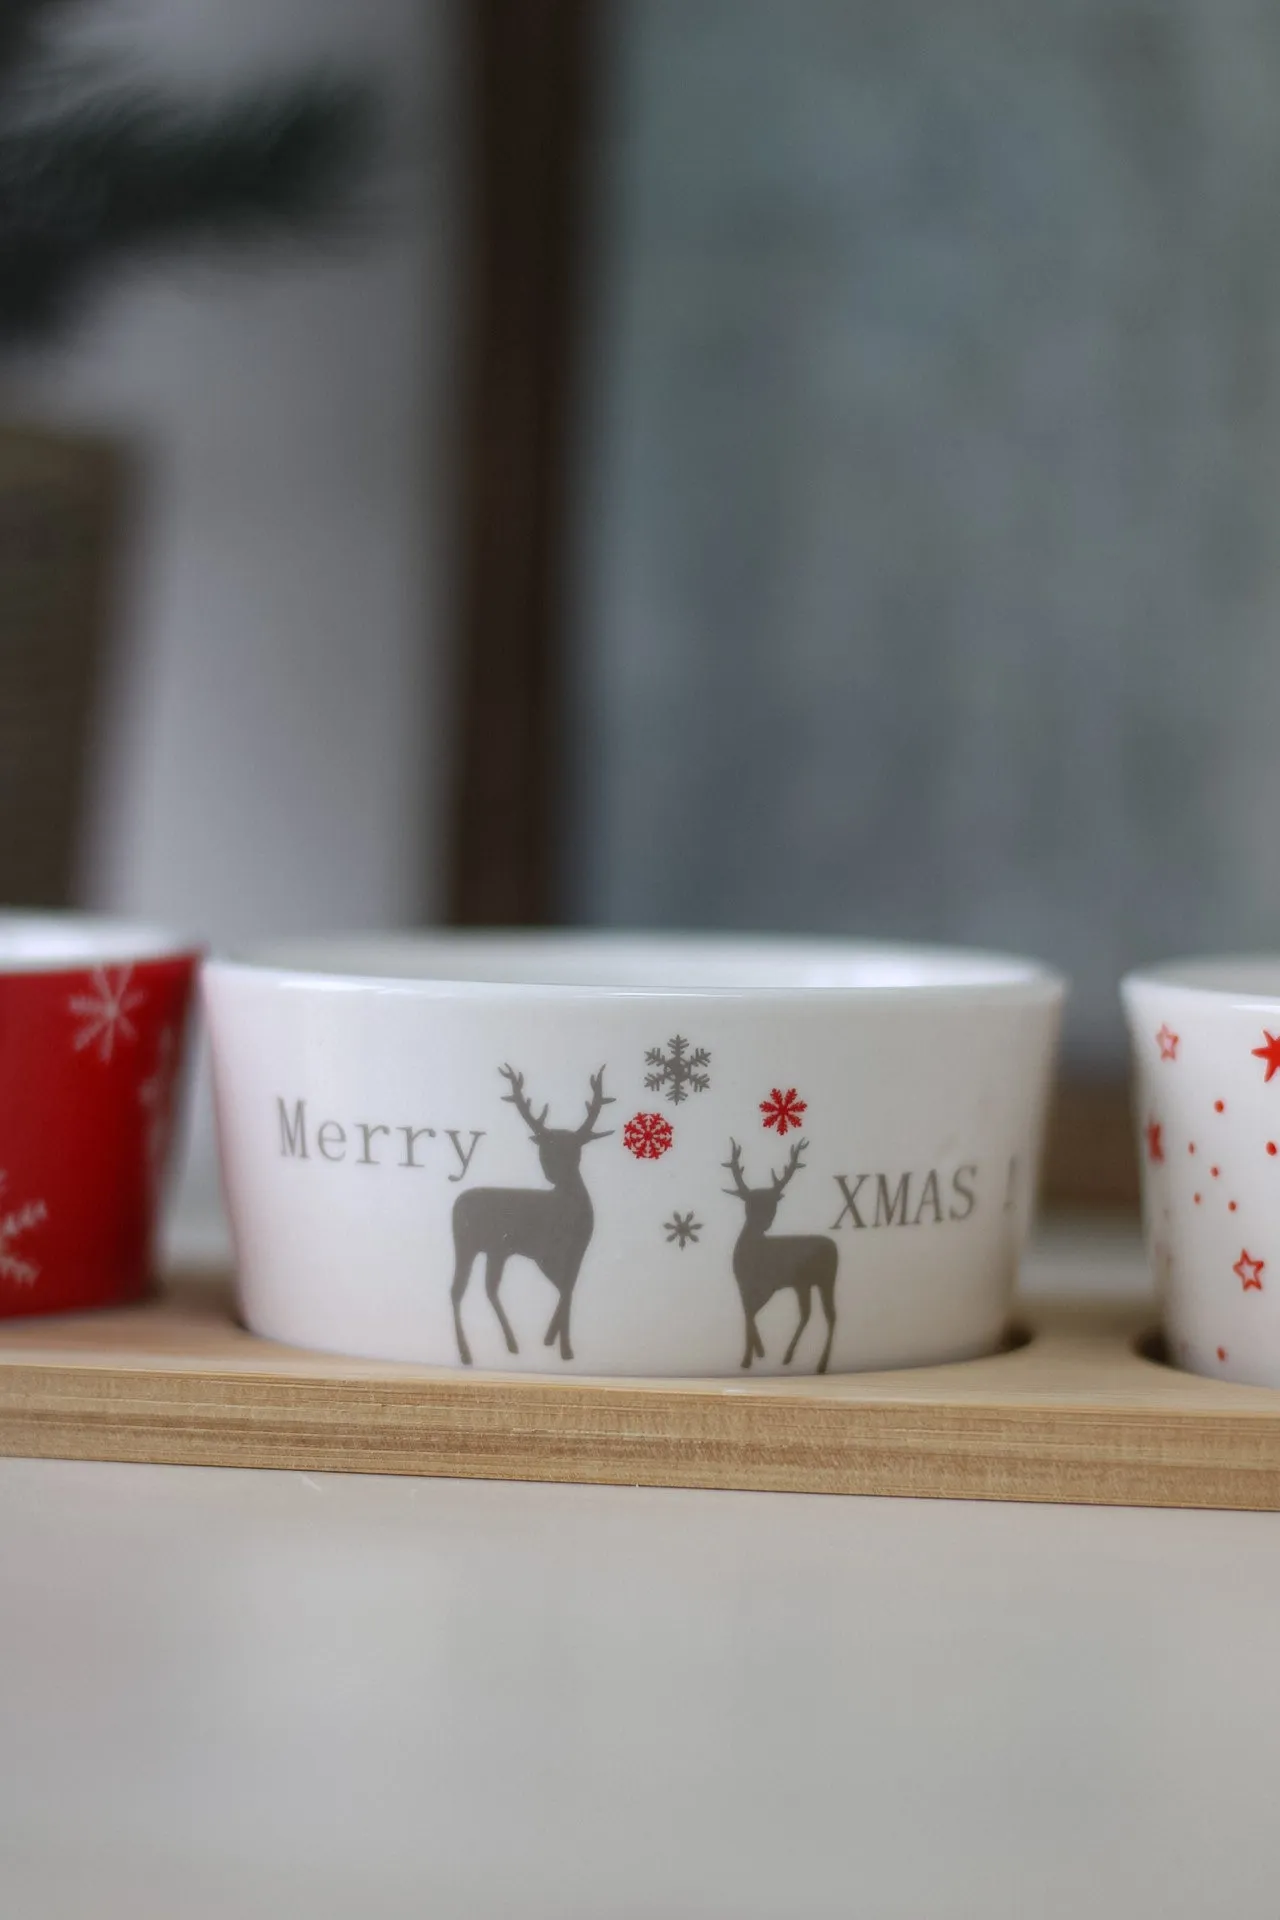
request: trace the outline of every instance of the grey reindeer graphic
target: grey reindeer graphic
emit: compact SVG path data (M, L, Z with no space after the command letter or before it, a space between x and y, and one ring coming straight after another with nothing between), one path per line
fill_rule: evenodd
M787 1186L803 1164L801 1156L808 1143L803 1138L791 1150L787 1166L780 1174L773 1173L769 1187L750 1188L745 1181L740 1148L732 1139L730 1159L722 1165L733 1174L734 1188L725 1190L744 1202L745 1220L734 1249L733 1270L740 1291L746 1323L746 1345L741 1367L750 1368L753 1356L766 1357L756 1323L757 1313L778 1292L792 1288L797 1296L800 1318L783 1360L789 1365L811 1314L813 1292L817 1291L827 1320L826 1340L816 1371L824 1374L828 1365L836 1319L834 1291L839 1255L835 1241L821 1235L768 1235Z
M577 1130L547 1128L547 1106L536 1116L525 1094L523 1074L505 1064L500 1070L512 1088L503 1101L514 1105L530 1130L549 1189L475 1187L459 1194L452 1212L455 1264L451 1295L459 1357L465 1365L473 1359L461 1321L461 1305L477 1256L486 1256L485 1288L511 1353L520 1351L498 1294L507 1260L516 1255L532 1260L557 1290L560 1296L543 1342L550 1347L558 1337L562 1359L573 1359L569 1326L572 1295L594 1227L594 1212L579 1166L583 1146L613 1132L593 1130L604 1105L614 1103L603 1091L604 1067L591 1077L585 1118Z

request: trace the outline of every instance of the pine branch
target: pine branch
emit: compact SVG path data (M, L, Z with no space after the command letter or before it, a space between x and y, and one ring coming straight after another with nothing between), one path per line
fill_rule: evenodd
M372 151L374 130L371 98L363 89L322 80L246 93L217 108L174 107L159 99L132 93L69 107L55 117L0 134L0 344L39 335L64 323L97 276L116 258L166 249L258 240L281 233L331 228L350 210L351 181L363 174Z
M67 10L76 0L0 0L0 79L6 77L45 50L45 26L50 17Z

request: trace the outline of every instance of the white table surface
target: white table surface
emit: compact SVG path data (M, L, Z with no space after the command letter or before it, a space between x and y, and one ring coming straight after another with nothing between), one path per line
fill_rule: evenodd
M0 1914L7 1920L285 1920L285 1916L596 1920L722 1915L725 1920L931 1920L1135 1916L1275 1920L1280 1911L1280 1517L492 1484L18 1461L0 1461ZM1041 1253L1033 1284L1137 1285L1131 1250L1101 1242L1086 1266L1077 1241Z

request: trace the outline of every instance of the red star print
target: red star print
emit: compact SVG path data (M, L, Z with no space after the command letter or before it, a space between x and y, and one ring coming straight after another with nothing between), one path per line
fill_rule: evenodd
M1162 1124L1153 1119L1147 1122L1144 1130L1149 1161L1161 1165L1165 1159L1162 1141Z
M1280 1068L1280 1039L1264 1029L1265 1045L1252 1050L1252 1055L1266 1061L1265 1085Z
M1166 1023L1160 1029L1155 1036L1160 1050L1160 1059L1165 1060L1176 1060L1180 1036L1171 1030Z
M1239 1261L1233 1266L1232 1270L1242 1282L1242 1290L1264 1290L1261 1275L1265 1266L1265 1261L1251 1258L1243 1248Z
M802 1124L800 1117L807 1109L807 1103L797 1098L797 1090L793 1087L784 1092L776 1087L771 1090L771 1099L759 1103L765 1128L775 1128L784 1136L790 1126L798 1131Z

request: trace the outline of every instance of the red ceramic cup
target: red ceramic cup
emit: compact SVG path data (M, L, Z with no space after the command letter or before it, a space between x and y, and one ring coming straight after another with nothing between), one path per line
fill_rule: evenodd
M151 1282L155 1228L172 1130L197 953L189 943L151 929L75 915L0 913L0 1317L120 1304L143 1294Z

